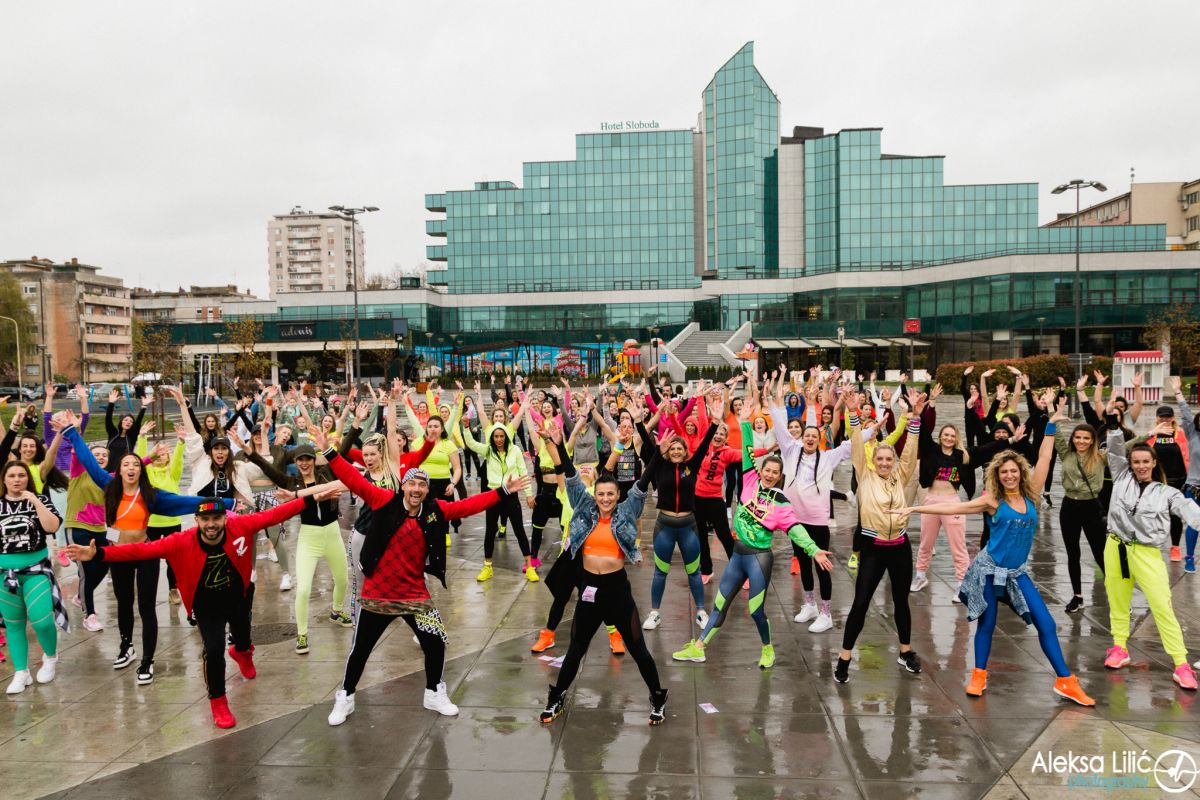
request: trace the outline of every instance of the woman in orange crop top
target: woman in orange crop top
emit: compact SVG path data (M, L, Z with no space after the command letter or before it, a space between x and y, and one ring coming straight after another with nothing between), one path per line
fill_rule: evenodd
M584 543L582 549L584 557L585 570L597 574L606 574L623 569L624 555L612 532L611 523L611 518L607 519L601 518Z
M155 608L160 567L159 559L113 563L110 567L113 589L117 599L117 612L120 641L119 652L113 662L113 669L122 669L132 664L137 654L132 644L134 621L134 606L136 594L138 613L141 619L143 651L136 678L138 685L147 685L153 681L153 662L156 648L158 628ZM129 453L121 458L116 479L109 482L104 491L109 542L122 544L146 541L149 516L155 493L139 456Z

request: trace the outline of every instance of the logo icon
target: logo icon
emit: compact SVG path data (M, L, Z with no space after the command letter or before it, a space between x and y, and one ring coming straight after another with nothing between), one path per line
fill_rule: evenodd
M1195 758L1182 750L1172 749L1161 754L1156 761L1153 770L1155 780L1163 791L1173 795L1188 791L1196 782L1199 772Z
M245 537L238 537L234 542L236 552L239 557L246 553L247 547Z

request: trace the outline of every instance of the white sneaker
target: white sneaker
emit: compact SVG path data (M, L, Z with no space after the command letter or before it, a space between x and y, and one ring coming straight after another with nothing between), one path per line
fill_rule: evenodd
M52 657L44 656L42 664L36 675L37 683L44 684L51 682L55 677L56 671L57 657Z
M5 692L10 695L22 693L26 687L33 684L33 677L28 669L15 672L12 680Z
M914 577L910 586L910 593L919 592L928 587L929 583L928 579L923 575L918 575Z
M284 573L280 581L280 591L283 592L290 591L293 587L293 580L289 573Z
M662 619L661 613L657 611L651 611L647 616L642 626L644 630L652 630L656 629L660 626Z
M695 616L695 620L697 624L702 630L706 628L709 620L709 616L704 609L698 609Z
M273 548L268 551L268 559L273 563L278 563L279 560L276 552Z
M83 622L83 627L87 630L93 632L98 632L104 629L102 624L99 620L97 615L93 613L85 618Z
M456 716L459 712L458 707L451 702L448 696L446 684L443 682L438 684L437 691L425 690L423 704L426 709L433 710L444 716Z
M803 623L808 622L814 619L818 616L818 608L815 604L809 603L804 603L799 613L794 617L794 621L798 623Z
M343 724L351 713L355 711L355 699L353 694L348 695L343 689L336 692L334 705L332 710L328 717L328 724L331 726L337 726Z
M830 630L833 626L831 615L827 613L819 613L814 622L809 626L808 631L814 633L820 633Z

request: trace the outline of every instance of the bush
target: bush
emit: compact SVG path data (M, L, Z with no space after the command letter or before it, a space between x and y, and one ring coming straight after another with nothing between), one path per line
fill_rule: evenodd
M1068 385L1074 385L1074 371L1065 355L1040 355L1019 359L991 360L941 364L934 375L935 381L941 383L946 393L960 393L964 370L970 366L976 367L969 378L969 382L977 382L980 374L990 369L998 370L989 381L989 389L1000 383L1012 385L1014 376L1006 369L1009 365L1016 367L1029 376L1031 386L1035 389L1057 386L1059 375L1067 380ZM1087 366L1086 373L1090 375L1093 370L1098 370L1110 379L1112 374L1112 359L1108 357L1094 357L1091 365Z

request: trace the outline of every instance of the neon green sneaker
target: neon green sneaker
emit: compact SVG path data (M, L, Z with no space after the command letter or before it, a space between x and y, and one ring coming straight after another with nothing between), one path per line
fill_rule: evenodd
M297 636L295 651L298 654L306 654L309 652L308 637L305 633Z
M672 658L678 661L687 661L701 663L706 661L705 650L695 641L690 641L687 646L681 650L673 653Z
M758 665L762 669L768 669L774 666L775 660L775 653L773 645L764 645L762 648L762 653Z
M859 568L859 557L858 553L854 553L852 552L848 560L847 566L848 570L851 574L856 576Z
M493 577L494 573L493 567L491 564L485 563L483 567L476 577L476 581L483 582L489 580Z
M538 582L540 579L536 571L533 566L528 566L525 571L525 575L528 582Z

